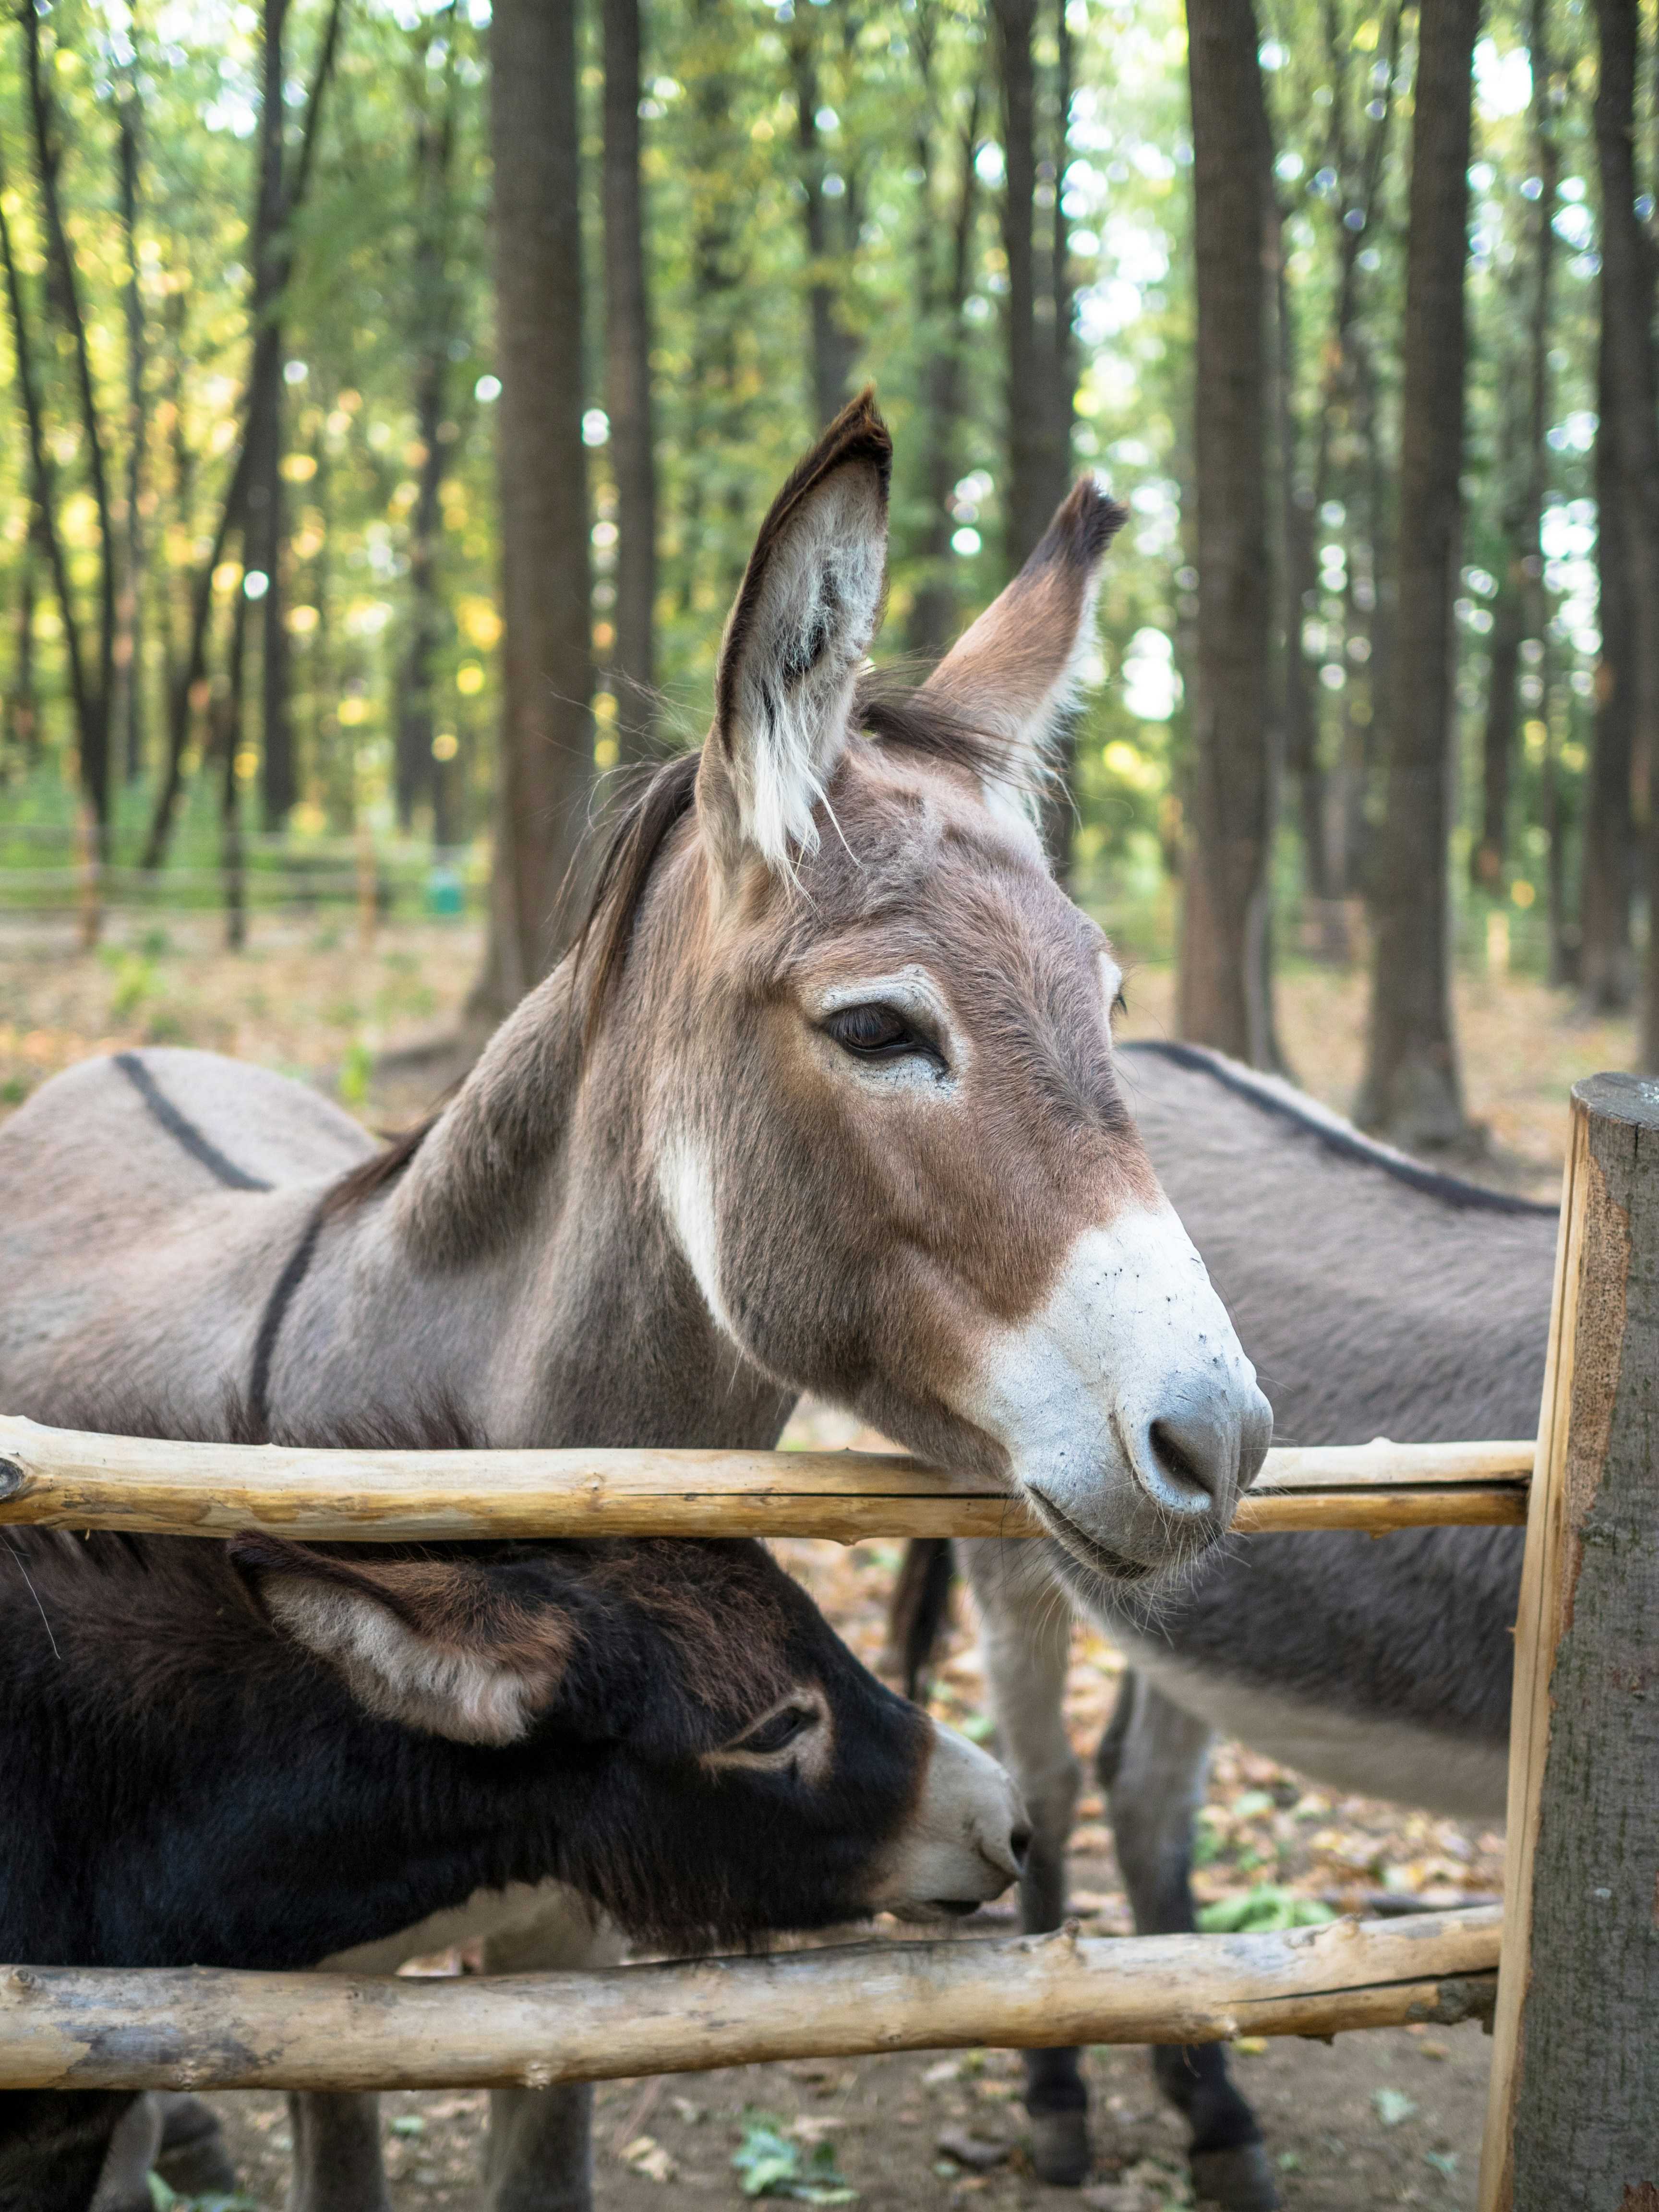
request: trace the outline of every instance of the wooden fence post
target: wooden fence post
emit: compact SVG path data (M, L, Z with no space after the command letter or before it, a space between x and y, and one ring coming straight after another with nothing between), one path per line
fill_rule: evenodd
M1482 2212L1659 2212L1659 1083L1610 1073L1576 1085L1552 1328L1516 1635L1504 1940L1480 2201Z

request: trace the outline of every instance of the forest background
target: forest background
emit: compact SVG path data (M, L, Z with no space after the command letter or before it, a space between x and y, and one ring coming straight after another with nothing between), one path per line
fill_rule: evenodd
M73 905L89 942L111 905L222 906L233 945L261 905L350 900L490 913L474 1032L546 968L559 882L623 769L702 737L720 630L761 513L795 456L853 391L873 380L897 448L885 656L923 667L1020 564L1078 469L1097 468L1131 514L1108 562L1097 643L1046 827L1057 864L1133 954L1179 953L1175 1026L1263 1066L1280 1065L1274 970L1308 961L1370 966L1361 1119L1418 1146L1468 1143L1449 977L1458 960L1534 973L1595 1012L1643 1002L1648 1064L1659 1054L1659 985L1644 991L1650 766L1659 736L1659 417L1653 356L1655 40L1638 0L16 0L0 25L0 228L8 430L0 451L0 908Z

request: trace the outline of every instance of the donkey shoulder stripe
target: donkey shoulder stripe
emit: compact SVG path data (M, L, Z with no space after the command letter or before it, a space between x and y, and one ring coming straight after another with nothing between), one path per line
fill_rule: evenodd
M249 1383L248 1414L252 1436L264 1440L269 1437L269 1388L271 1363L285 1316L310 1267L322 1227L331 1210L327 1197L309 1215L300 1241L288 1258L269 1296L261 1316L256 1339Z
M274 1188L270 1182L246 1172L218 1149L197 1125L167 1097L137 1054L129 1051L115 1054L114 1063L134 1088L154 1120L188 1152L228 1188L264 1193Z
M1182 1068L1206 1074L1229 1091L1308 1132L1336 1155L1360 1161L1447 1205L1468 1210L1551 1218L1559 1211L1554 1204L1499 1191L1425 1166L1366 1136L1319 1105L1209 1049L1174 1040L1134 1038L1116 1048L1120 1052L1158 1056Z

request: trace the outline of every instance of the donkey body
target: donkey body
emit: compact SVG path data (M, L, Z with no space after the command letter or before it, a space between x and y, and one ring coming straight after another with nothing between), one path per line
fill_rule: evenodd
M1058 1926L1065 1911L1065 1848L1079 1779L1060 1715L1069 1636L1053 1604L1055 1584L1124 1651L1133 1666L1099 1757L1121 1869L1139 1929L1164 1933L1191 1929L1190 1822L1201 1798L1212 1733L1225 1733L1333 1787L1496 1821L1504 1814L1511 1655L1523 1539L1517 1529L1451 1529L1390 1534L1283 1534L1232 1540L1153 1608L1127 1601L1047 1544L963 1546L983 1620L988 1668L1004 1753L1027 1796L1036 1832L1021 1899L1029 1928ZM1538 1419L1556 1227L1555 1211L1440 1176L1370 1142L1297 1092L1191 1047L1121 1047L1119 1066L1143 1136L1273 1396L1280 1438L1295 1444L1522 1437ZM1200 2191L1243 2212L1278 2202L1257 2126L1215 2046L1156 2054L1158 2081L1189 2117ZM1087 2163L1084 2087L1071 2051L1030 2053L1027 2088L1038 2154L1051 2179L1079 2180Z
M967 1910L1013 1878L1022 1837L1012 1787L992 1759L928 1723L860 1668L799 1588L754 1543L579 1543L319 1552L271 1538L92 1540L32 1530L12 1534L0 1603L0 1957L58 1964L308 1966L479 1898L548 1911L536 1885L557 1879L626 1929L672 1943L742 1941L760 1929L836 1923L885 1905L908 1914ZM120 2100L0 2096L0 2205L8 2212L83 2212L100 2167L99 2126L122 2117ZM130 2201L147 2203L142 2167Z
M769 1445L803 1389L849 1407L928 1458L992 1473L1024 1498L1075 1559L1126 1584L1168 1575L1218 1540L1267 1447L1271 1416L1224 1310L1156 1179L1116 1084L1109 1026L1118 975L1101 934L1062 896L1045 864L1030 806L1119 510L1082 483L1017 580L915 696L884 694L861 672L882 598L890 445L867 398L852 405L790 479L763 525L721 647L713 729L701 752L657 771L613 842L579 947L501 1027L454 1101L407 1141L379 1156L345 1117L292 1084L203 1054L126 1054L58 1078L0 1131L0 1405L57 1424L306 1442L418 1420L435 1405L489 1445ZM514 2112L514 2149L491 2166L495 2206L579 2205L586 2185L568 2093ZM349 2180L300 2193L309 2209L372 2205L362 2100L322 2100L301 2137Z

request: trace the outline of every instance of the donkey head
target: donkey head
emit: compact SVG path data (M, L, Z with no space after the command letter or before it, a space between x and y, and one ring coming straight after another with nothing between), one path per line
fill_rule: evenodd
M1054 883L1031 818L1048 741L1090 628L1099 561L1122 514L1091 482L1079 483L1021 573L917 692L902 699L873 687L865 658L882 602L890 441L867 395L849 407L793 476L765 520L727 624L693 803L646 896L633 942L643 991L663 994L673 1047L653 1079L647 1141L669 1235L720 1334L768 1376L846 1404L929 1460L1000 1474L1084 1565L1131 1579L1193 1555L1223 1531L1267 1450L1272 1415L1196 1252L1161 1193L1115 1074L1110 1020L1121 980L1104 937Z
M365 1749L386 1804L389 1833L405 1833L406 1797L421 1796L422 1850L434 1855L493 1832L514 1861L494 1879L570 1881L633 1930L676 1942L842 1922L886 1908L920 1919L970 1911L1016 1878L1029 1833L1012 1784L993 1759L888 1691L854 1658L810 1600L757 1543L653 1540L441 1547L410 1556L375 1549L342 1557L262 1534L231 1545L234 1566L271 1628L333 1672L357 1708L417 1736ZM457 1904L479 1880L474 1869L453 1875ZM458 1838L449 1834L450 1784L459 1784ZM459 1759L434 1738L470 1747Z

